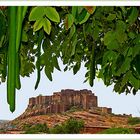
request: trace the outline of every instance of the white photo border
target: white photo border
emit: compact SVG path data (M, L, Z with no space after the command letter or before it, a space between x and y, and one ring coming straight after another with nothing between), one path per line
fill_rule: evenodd
M125 0L64 0L66 1L62 0L0 0L0 6L78 6L76 5L81 6L94 6L92 5L99 6L140 6L140 0L127 0L129 1Z
M138 134L1 134L0 137L1 140L140 140L140 135Z
M0 0L0 6L86 6L109 6L140 6L140 0L100 0L64 0L66 1L60 0ZM0 134L0 140L140 140L140 135L138 134L55 134L57 135L51 134L52 135L48 134Z

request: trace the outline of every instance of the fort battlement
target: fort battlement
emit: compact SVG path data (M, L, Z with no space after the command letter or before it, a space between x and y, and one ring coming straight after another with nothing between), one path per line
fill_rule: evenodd
M112 109L111 108L103 107L98 107L98 100L94 93L93 94L91 90L84 89L82 90L78 90L67 89L63 90L59 91L61 92L54 92L53 95L49 96L44 96L40 95L36 97L33 97L29 99L29 103L28 107L25 112L22 116L22 117L26 116L39 115L43 115L51 113L62 113L68 111L71 107L75 106L82 109L87 110L92 110L96 112L97 112L97 110L101 112L107 113L111 113L112 111Z

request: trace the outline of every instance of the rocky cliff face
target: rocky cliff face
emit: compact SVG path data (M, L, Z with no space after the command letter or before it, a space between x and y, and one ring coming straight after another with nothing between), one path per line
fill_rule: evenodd
M97 96L94 95L94 93L92 93L92 91L84 89L85 90L75 90L67 89L65 90L61 90L61 92L56 92L51 96L40 96L42 95L35 97L29 99L29 104L27 109L26 110L19 118L23 118L22 119L26 117L40 115L44 115L52 113L62 113L68 111L71 107L75 106L85 110L91 110L97 112L111 113L112 111L112 109L110 108L102 107L98 107L98 103Z

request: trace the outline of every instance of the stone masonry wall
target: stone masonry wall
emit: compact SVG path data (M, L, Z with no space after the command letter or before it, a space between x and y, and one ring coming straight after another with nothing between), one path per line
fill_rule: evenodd
M29 99L29 103L28 107L31 108L34 106L44 105L48 106L48 109L49 107L51 111L48 112L61 112L61 109L62 107L56 107L61 105L62 106L64 105L65 106L64 108L66 109L62 109L63 110L66 110L70 108L72 106L78 106L84 109L88 109L94 106L96 107L98 106L97 103L97 96L94 95L91 91L87 90L72 90L68 89L66 90L61 90L61 92L56 92L52 94L54 95L50 96L39 96L35 98L31 98ZM55 108L57 109L55 110L54 108ZM57 106L55 107L53 106ZM57 110L59 111L56 111Z
M84 89L85 90L77 90L68 89L64 90L61 90L61 92L54 92L52 96L41 96L33 97L29 99L29 103L28 107L25 112L26 115L25 116L38 115L44 115L50 113L60 113L64 112L68 110L73 106L76 106L81 108L87 110L95 108L98 108L98 103L97 96L94 95L94 93L92 93L92 91ZM111 109L105 108L99 109L105 112L111 113ZM22 115L24 118L24 114Z

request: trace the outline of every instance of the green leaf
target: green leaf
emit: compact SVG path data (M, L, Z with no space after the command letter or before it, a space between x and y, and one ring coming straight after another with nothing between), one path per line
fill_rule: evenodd
M76 28L74 24L73 25L70 30L69 38L70 40L73 36L76 30Z
M119 44L117 40L116 41L116 37L115 32L111 31L110 31L106 33L104 37L104 43L107 47L107 48L111 50L119 48Z
M45 61L46 58L45 53L41 55L40 58L40 65L44 66L46 64Z
M29 17L29 21L34 21L42 19L44 15L44 7L36 7L32 9L30 14Z
M82 6L78 6L78 11L77 9L78 13L79 15L83 10L84 8Z
M60 67L59 66L58 61L56 56L54 56L53 59L53 64L56 69L60 71L61 71Z
M124 43L127 39L127 34L123 32L116 32L116 38L119 43Z
M117 70L118 72L120 68L121 67L125 60L125 59L124 55L120 54L119 53L116 59L113 73L115 76L119 76L119 74L117 74Z
M132 7L132 10L130 16L128 18L128 23L131 24L132 24L137 20L139 12L137 8L138 7Z
M111 21L115 19L116 18L116 14L112 14L110 13L107 18L108 21Z
M51 7L45 7L44 11L46 16L52 21L56 22L60 22L60 18L58 13L55 8Z
M132 72L129 76L129 81L133 87L137 90L140 88L140 80L136 79L133 75Z
M81 65L82 64L77 62L75 66L73 68L73 72L74 76L79 70Z
M0 43L0 48L3 47L3 42L4 44L5 38L6 36L4 34L1 38Z
M129 56L132 56L132 51L134 50L130 47L128 50L127 54L125 55Z
M137 55L136 59L135 57L135 61L134 65L136 70L140 77L140 55Z
M135 39L134 42L136 44L140 45L140 34L137 34Z
M64 72L67 71L68 67L67 65L64 69Z
M1 10L0 15L0 39L1 41L3 36L6 32L7 27L6 24L6 19L3 13L2 12Z
M49 35L51 31L51 23L48 19L44 18L43 23L44 31Z
M113 40L113 41L109 43L111 44L108 44L107 48L111 50L115 50L119 48L120 46L117 40Z
M72 6L72 14L74 18L76 18L78 7L76 6Z
M50 39L49 38L45 38L43 42L42 47L42 48L45 53L48 49L49 47L50 49L51 44L50 43Z
M105 34L104 39L104 43L107 47L110 43L113 43L111 42L115 40L115 32L111 31L109 31Z
M76 46L77 42L77 34L74 34L72 41L72 50L71 55L72 57L75 53Z
M116 58L117 59L118 54L114 51L110 50L106 52L105 52L103 56L103 60L102 63L103 65L107 63L108 62L112 62L114 59L114 62Z
M119 81L115 83L113 91L118 92L120 95L120 90L121 82Z
M4 65L0 64L0 70L4 71L2 70L4 70Z
M104 68L104 72L103 75L104 77L103 78L105 85L109 86L111 83L110 82L112 73L111 72L111 67L109 63L108 62Z
M67 14L65 20L65 27L67 31L70 27L71 29L71 25L72 26L74 22L74 18L72 14Z
M83 9L81 13L79 15L78 14L76 18L79 24L84 18L85 18L88 12L86 11L88 10Z
M45 73L49 80L52 81L52 75L50 69L49 71L49 67L46 66L45 69Z
M126 57L123 63L119 69L117 73L120 75L120 74L124 73L128 70L130 69L131 58L130 57Z
M97 40L99 36L99 31L100 33L99 28L100 27L96 26L95 27L93 30L93 36L94 40Z
M39 19L41 20L36 20L36 21L33 26L33 31L35 32L41 29L43 25L43 20L45 19Z
M133 32L129 32L128 35L131 39L134 39L136 36L137 35Z
M129 76L131 73L129 70L123 77L121 84L121 87L119 88L123 88L128 81L129 77Z
M87 13L85 17L84 17L82 21L79 22L79 24L83 24L84 23L89 19L90 15L87 11Z
M132 56L134 57L139 54L140 54L140 45L135 45L132 49Z
M118 20L116 24L116 32L123 33L121 32L125 32L126 28L126 25L124 21L120 20Z

